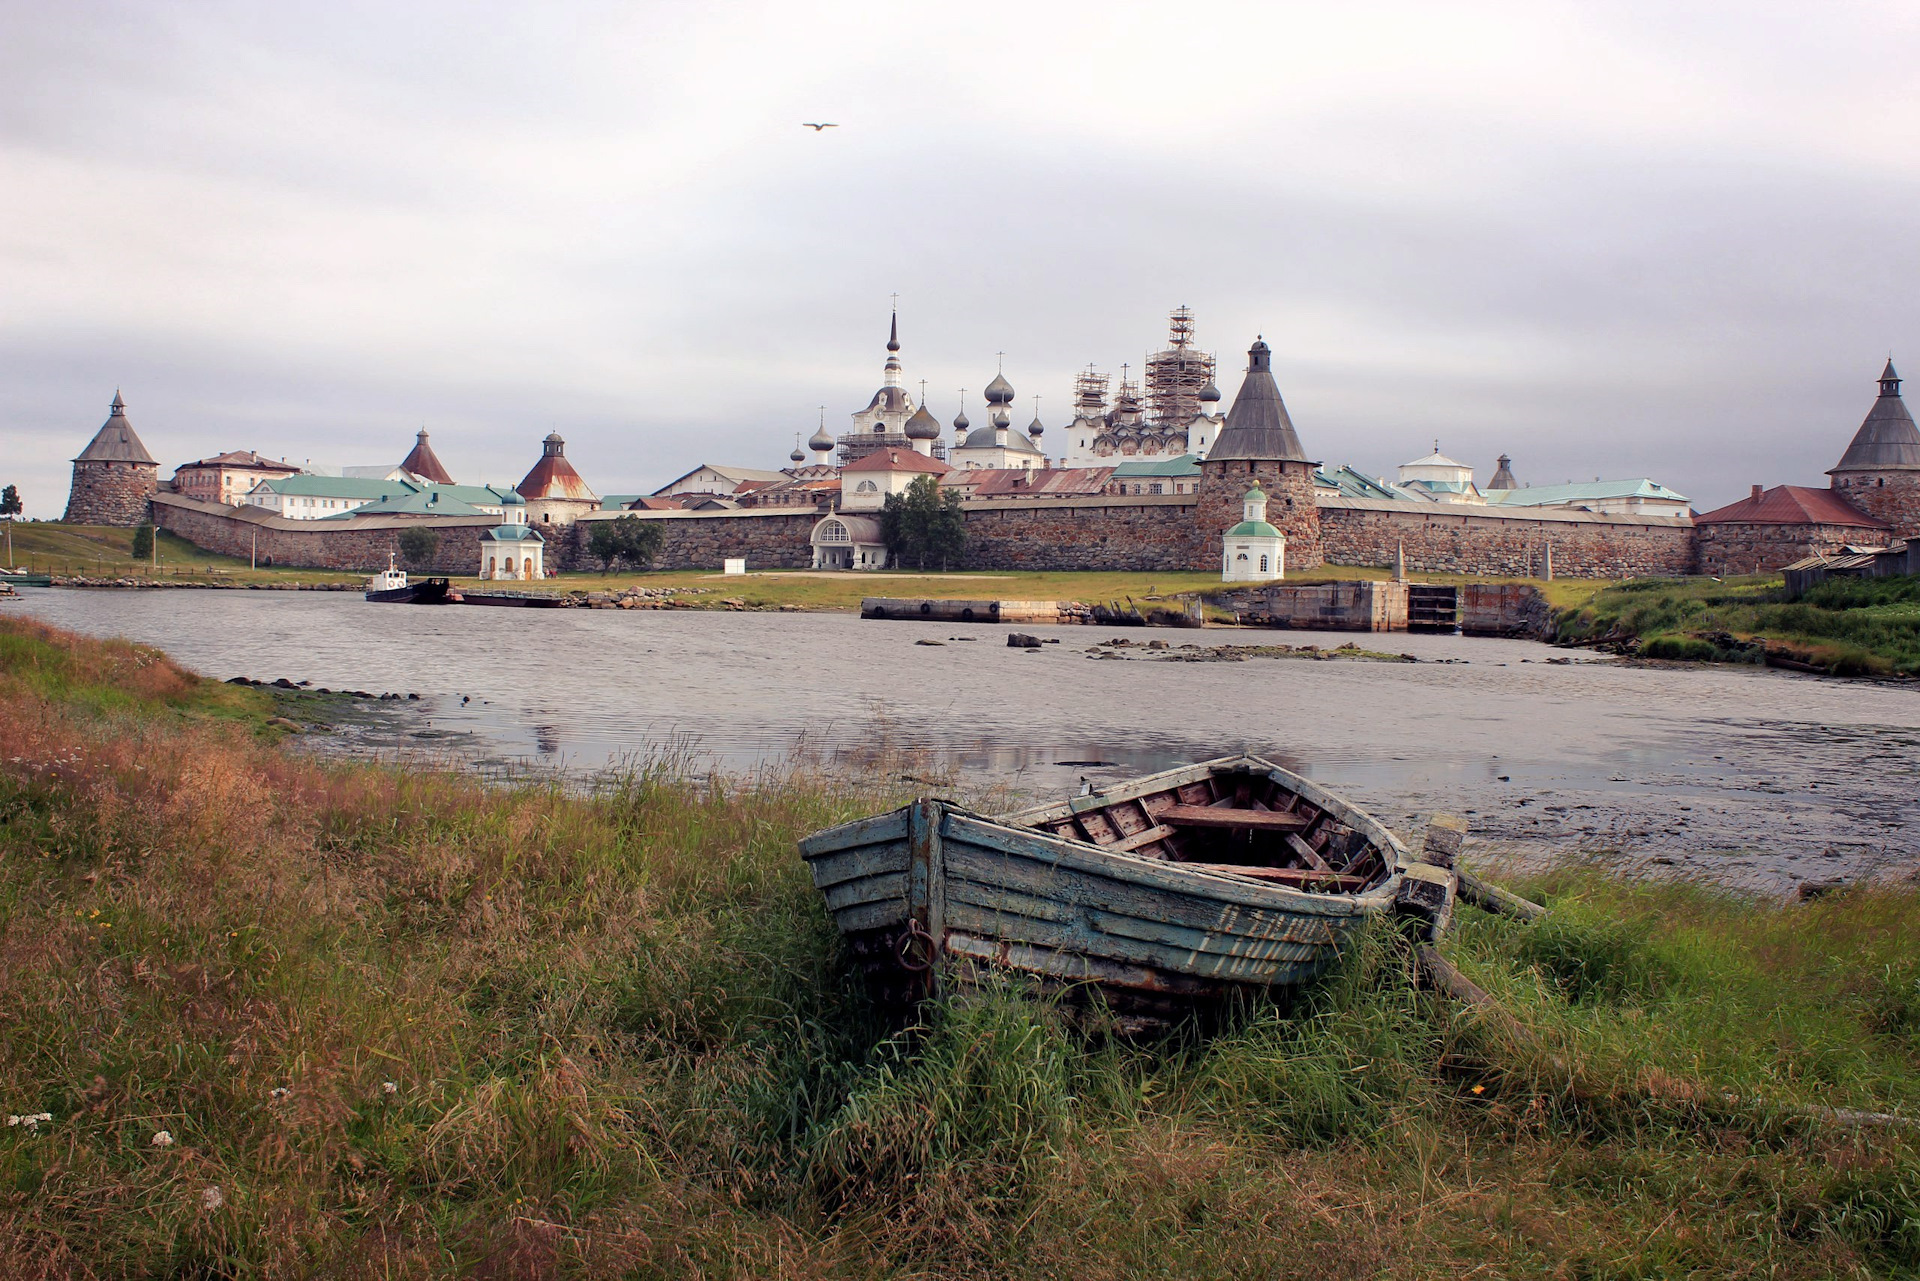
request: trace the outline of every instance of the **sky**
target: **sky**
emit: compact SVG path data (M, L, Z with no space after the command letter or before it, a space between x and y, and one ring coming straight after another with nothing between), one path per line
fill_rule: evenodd
M18 484L30 517L58 518L77 454L121 389L137 431L164 467L233 448L333 466L397 463L421 426L458 481L514 483L533 465L550 430L598 493L644 493L704 462L775 468L821 418L839 432L877 387L896 293L907 382L945 422L1004 365L1024 423L1033 397L1058 451L1074 373L1091 361L1109 372L1164 344L1168 309L1189 305L1230 400L1259 333L1308 453L1378 475L1439 445L1487 480L1503 452L1524 484L1650 475L1710 510L1758 483L1821 485L1872 402L1883 360L1920 359L1920 5L1885 3L1131 3L542 3L0 3L0 483Z

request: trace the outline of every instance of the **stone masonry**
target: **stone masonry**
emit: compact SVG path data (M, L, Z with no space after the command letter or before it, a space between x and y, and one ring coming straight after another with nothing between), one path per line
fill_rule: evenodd
M1544 572L1545 549L1551 545L1553 573L1568 577L1619 578L1647 575L1682 575L1692 572L1694 527L1687 518L1619 516L1575 512L1543 513L1523 518L1455 508L1414 509L1384 500L1341 499L1324 504L1318 513L1329 563L1360 566L1389 566L1403 545L1410 571L1536 577Z
M69 502L62 520L74 524L131 528L149 521L149 502L158 490L158 465L134 462L77 460L74 464Z
M1267 520L1286 536L1285 567L1289 573L1317 568L1329 558L1323 547L1322 517L1315 498L1311 464L1290 461L1237 459L1203 462L1198 500L1193 516L1197 544L1184 567L1200 571L1219 570L1224 532L1240 521L1245 494L1257 482L1268 495Z

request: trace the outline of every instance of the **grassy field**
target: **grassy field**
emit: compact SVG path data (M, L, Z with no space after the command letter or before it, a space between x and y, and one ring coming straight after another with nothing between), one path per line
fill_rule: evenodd
M1407 985L1387 935L1371 935L1330 979L1290 1007L1248 1008L1214 1035L1149 1046L1086 1043L1017 990L929 1008L916 1029L885 1026L850 980L792 841L817 826L897 802L900 784L771 772L751 779L683 778L666 759L588 797L369 765L322 765L286 750L260 692L200 682L153 651L0 621L0 1110L23 1119L0 1132L0 1274L9 1277L1375 1277L1379 1276L1816 1277L1911 1274L1920 1264L1920 1146L1908 1128L1855 1129L1804 1118L1800 1104L1920 1110L1920 898L1909 888L1864 889L1786 907L1570 872L1532 886L1554 909L1541 926L1464 918L1446 950L1539 1038L1519 1040Z
M134 576L189 581L278 583L360 581L365 575L306 569L249 569L249 560L210 553L164 530L158 533L158 564L149 558L134 560L129 549L134 531L125 528L69 525L49 522L15 522L12 532L14 563L31 570L65 576ZM0 557L4 557L4 536L0 534Z
M1560 619L1559 635L1563 641L1637 640L1642 656L1699 661L1758 662L1768 652L1839 675L1920 675L1920 579L1904 576L1879 579L1828 579L1798 601L1786 601L1780 577L1756 576L1715 581L1710 579L1648 579L1609 586Z

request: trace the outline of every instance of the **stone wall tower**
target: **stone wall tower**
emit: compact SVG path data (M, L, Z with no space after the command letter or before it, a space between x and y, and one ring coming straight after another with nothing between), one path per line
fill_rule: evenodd
M1316 463L1306 457L1272 374L1270 347L1259 337L1250 349L1248 371L1215 442L1203 460L1194 517L1198 544L1192 568L1209 571L1217 566L1219 532L1236 523L1248 488L1257 484L1268 496L1266 520L1285 535L1289 568L1311 569L1323 563L1313 477Z
M139 440L125 414L124 403L117 389L110 408L110 417L74 462L70 497L63 521L75 524L132 527L148 522L152 499L158 488L158 464Z
M1900 394L1900 380L1889 358L1879 379L1879 395L1839 463L1829 471L1831 490L1862 511L1890 524L1898 537L1920 537L1920 433Z

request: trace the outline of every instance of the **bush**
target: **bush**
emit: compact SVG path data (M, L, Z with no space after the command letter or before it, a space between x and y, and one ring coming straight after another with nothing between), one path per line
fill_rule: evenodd
M430 565L437 551L440 541L439 533L429 528L415 527L407 529L400 534L398 544L401 557L411 567L423 569Z
M149 524L143 524L133 529L130 546L130 555L136 561L149 559L154 554L154 528Z
M1661 635L1646 641L1639 652L1645 658L1698 662L1713 662L1720 656L1715 646L1705 640L1681 635Z
M624 562L635 568L643 568L652 563L664 538L660 524L642 521L635 516L623 516L611 521L593 523L587 544L589 554L602 562L602 574L610 572L615 563Z

